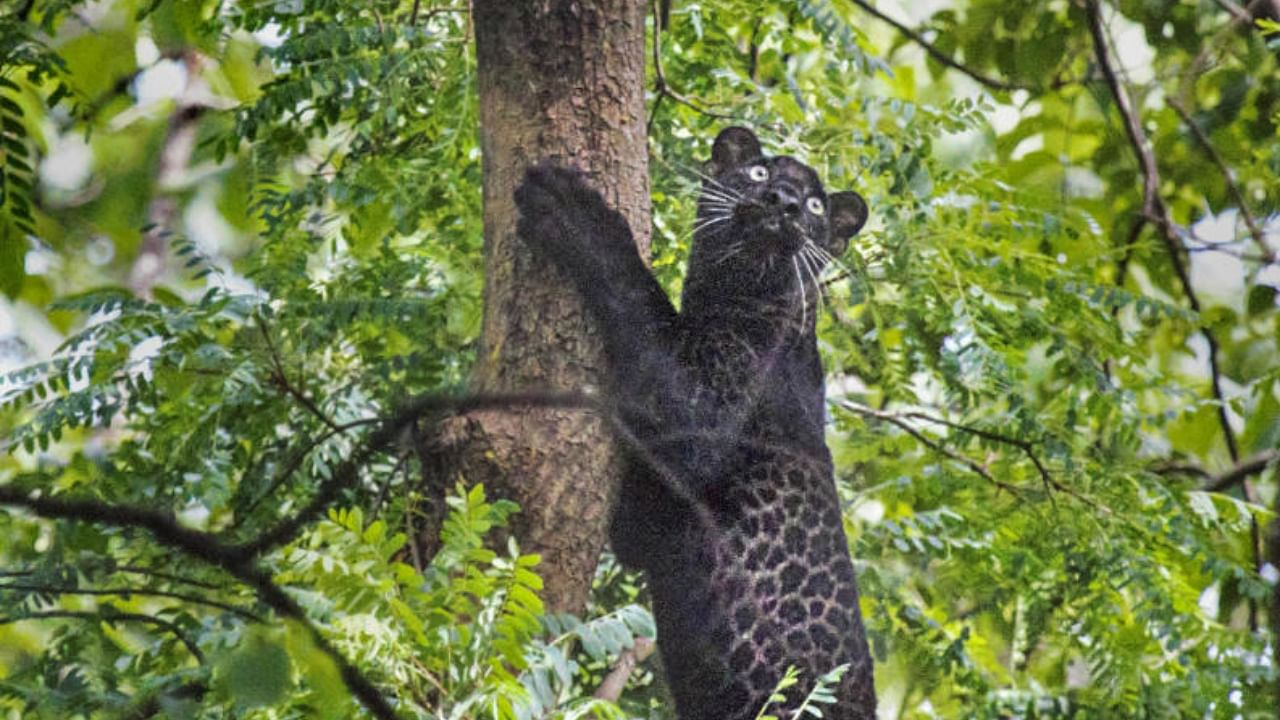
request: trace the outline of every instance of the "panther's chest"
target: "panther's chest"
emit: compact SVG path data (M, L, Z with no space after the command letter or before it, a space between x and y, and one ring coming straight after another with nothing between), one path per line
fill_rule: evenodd
M687 399L698 429L718 429L715 441L745 447L774 444L815 449L823 446L824 384L815 342L811 337L801 342L765 342L732 326L708 328L697 324L684 328L679 344L679 365L691 375L687 384L691 391Z

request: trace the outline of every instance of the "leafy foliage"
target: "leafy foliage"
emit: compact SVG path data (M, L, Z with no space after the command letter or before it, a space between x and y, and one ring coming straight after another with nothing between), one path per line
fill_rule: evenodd
M822 714L817 706L833 704L836 700L832 686L838 684L848 667L842 665L826 673L818 679L814 686L793 713L793 717L800 718L808 716L821 718ZM757 715L757 720L778 720L778 716L768 713L769 708L785 702L787 698L783 692L799 683L799 673L793 668L788 668L787 672L777 685L766 704Z
M164 512L235 547L284 526L319 501L324 509L255 560L301 615L219 563L177 553L152 534L124 524L42 518L15 505L0 512L0 707L11 716L345 717L357 712L339 656L411 717L671 717L651 672L641 670L617 707L589 697L618 658L654 632L637 580L604 559L587 620L544 615L535 564L500 531L515 508L475 487L454 489L443 526L424 529L422 470L407 441L369 450L370 439L408 396L453 392L468 374L480 325L482 225L473 39L465 4L299 0L268 3L40 0L0 16L0 292L0 489ZM872 207L872 222L828 282L820 331L829 377L832 444L884 705L904 717L1267 717L1274 707L1274 632L1265 615L1278 575L1261 552L1275 499L1280 428L1277 210L1280 206L1280 78L1274 21L1242 22L1225 3L955 1L900 15L862 0L676 2L659 38L664 83L650 93L655 269L678 292L701 160L724 122L752 123L772 147L818 166L831 189L857 187ZM196 135L177 179L160 184L156 169L179 149L170 116L196 102ZM440 552L419 558L409 537L439 533ZM1100 72L1102 53L1119 69L1119 95ZM348 483L340 470L350 457L368 457ZM804 712L822 712L822 682ZM1149 148L1157 178L1139 160ZM1136 146L1125 113L1144 136Z

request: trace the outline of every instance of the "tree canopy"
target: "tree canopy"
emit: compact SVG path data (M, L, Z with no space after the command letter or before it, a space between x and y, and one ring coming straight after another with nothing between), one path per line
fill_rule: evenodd
M502 529L519 509L486 488L425 476L417 449L432 420L466 408L589 403L583 388L533 388L523 397L470 396L463 387L477 350L484 282L475 39L467 2L319 0L25 0L0 7L0 470L0 711L11 717L670 717L655 671L642 663L616 702L591 695L653 629L641 583L604 556L581 618L544 612L538 562ZM960 0L917 3L853 0L680 0L653 3L646 79L655 272L674 295L690 240L700 165L718 128L739 123L818 169L830 189L856 188L868 201L872 220L827 280L819 333L828 375L831 445L886 717L1271 717L1280 702L1280 348L1280 24L1269 0ZM444 524L424 529L424 482L450 490ZM424 531L441 537L433 554L406 540Z

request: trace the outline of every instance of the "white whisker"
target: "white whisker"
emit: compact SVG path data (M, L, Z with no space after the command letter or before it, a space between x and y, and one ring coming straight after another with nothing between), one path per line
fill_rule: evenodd
M718 180L697 169L678 163L674 163L675 167L696 176L712 186L739 198L741 197L741 193L734 189L725 185Z
M803 333L807 326L807 296L801 274L798 256L792 256L792 262L798 288L800 293L802 314L801 331Z
M726 201L718 200L710 200L704 198L699 201L699 208L704 207L714 209L719 209L732 212L737 209L737 204Z
M743 243L740 241L731 244L729 247L721 256L711 263L712 268L713 267L717 266L731 259L740 253L743 247Z
M696 176L712 186L735 195L740 195L741 193L735 189L723 183L717 179L697 169L685 166L685 170Z
M824 270L829 260L823 256L818 247L810 242L801 247L801 251L814 263L815 269L820 272Z
M739 196L735 197L722 192L713 190L709 188L704 188L700 194L700 198L708 198L725 202L731 204L737 204L742 198Z
M821 310L824 298L823 286L819 278L821 271L814 258L803 248L800 256L801 260L814 283L816 295L816 306L817 310Z
M813 243L813 250L817 252L817 257L827 264L833 265L848 273L853 274L852 270L844 263L839 259L834 256L828 251Z
M726 214L724 215L710 215L702 219L695 223L691 231L692 234L717 224L727 222L731 217Z
M735 198L742 197L742 193L739 191L716 181L707 179L703 181L699 186L703 192L712 192Z

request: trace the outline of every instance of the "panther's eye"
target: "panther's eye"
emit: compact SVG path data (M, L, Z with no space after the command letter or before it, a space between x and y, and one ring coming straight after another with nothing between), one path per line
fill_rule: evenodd
M820 216L824 214L825 208L821 199L817 197L809 197L806 203L806 208L812 215Z
M751 167L748 171L748 176L752 181L759 182L763 182L768 179L769 175L768 169L761 165L757 165Z

